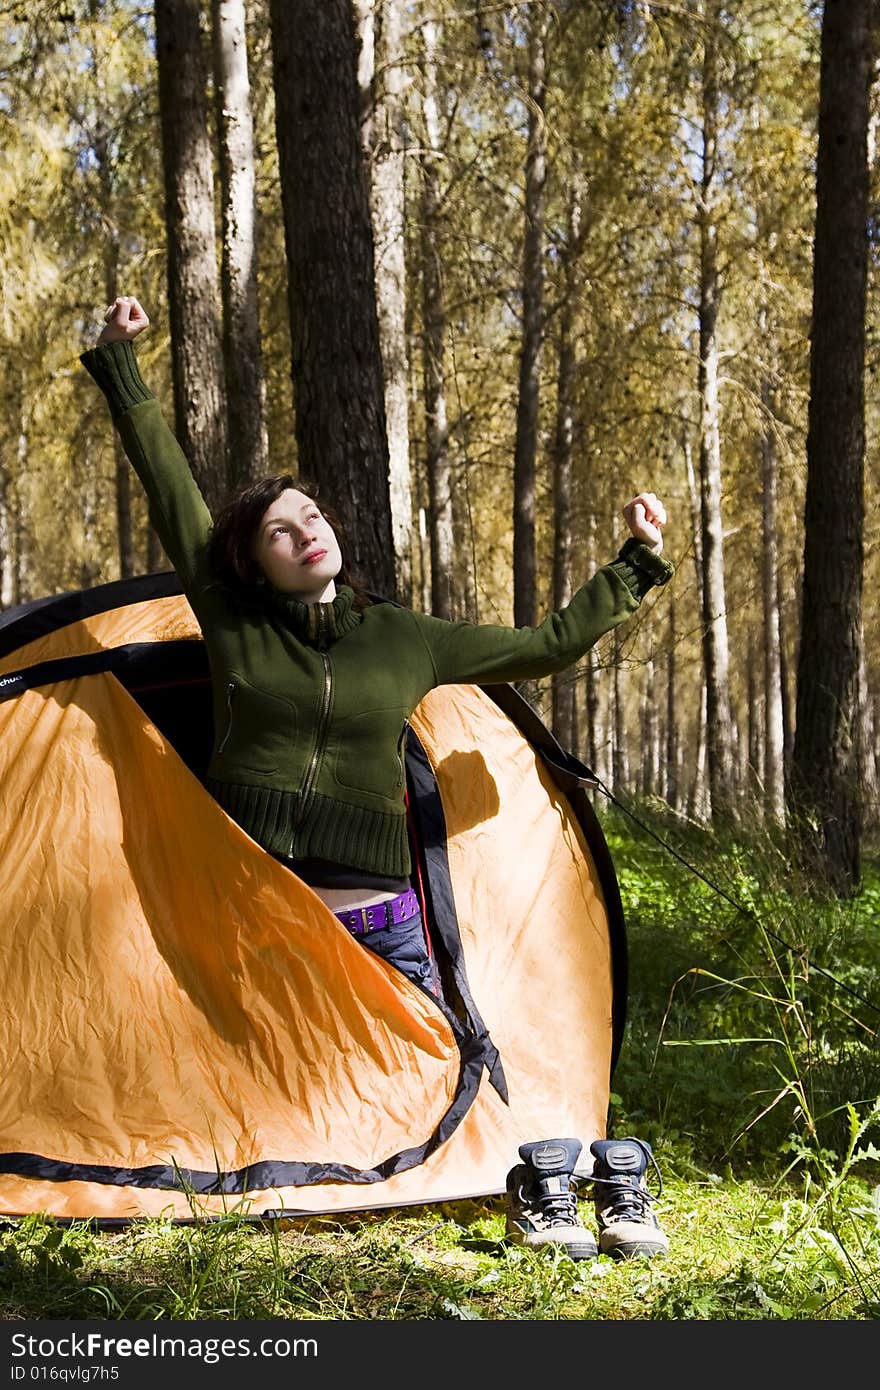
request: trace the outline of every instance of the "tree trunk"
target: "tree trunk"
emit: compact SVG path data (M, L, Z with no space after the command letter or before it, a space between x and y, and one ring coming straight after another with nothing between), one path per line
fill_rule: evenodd
M10 608L16 603L14 577L15 573L14 538L14 520L15 512L11 472L5 465L0 453L0 611Z
M659 734L656 703L654 651L652 642L645 668L643 688L643 704L640 757L641 793L646 796L653 796L657 790L657 775L659 763Z
M754 633L750 630L748 638L748 648L746 682L747 690L747 733L744 764L740 769L740 782L749 789L759 800L763 800L763 761L764 730L761 718L763 707L757 674L757 653Z
M874 720L875 704L871 696L863 633L860 646L859 699L860 729L859 735L862 754L862 781L866 818L875 821L878 793L876 746L876 728Z
M537 619L535 524L536 516L535 478L540 398L540 362L544 328L543 319L544 272L543 261L547 164L545 114L546 88L546 45L549 26L549 7L537 6L528 12L528 129L525 180L525 220L522 279L522 334L514 459L514 523L513 532L514 622L516 626L533 626Z
M114 474L119 572L121 579L130 577L135 573L131 502L131 467L121 443L118 433L113 430ZM120 292L118 273L119 247L118 236L115 231L105 249L105 291L107 304L111 304ZM105 210L109 219L109 210L105 203Z
M375 255L375 286L383 369L385 410L389 460L389 485L398 599L411 603L414 535L409 436L409 380L407 338L406 265L404 64L404 8L401 0L357 0L361 21L361 54L358 77L362 96L369 90L372 108L362 115L364 148L370 170L371 208ZM368 49L375 53L371 80L367 81ZM374 34L374 17L380 21ZM364 27L370 37L364 43Z
M562 269L562 302L560 308L556 416L556 425L553 456L554 549L553 554L553 607L556 612L569 603L572 596L571 566L572 557L571 501L576 373L576 356L574 338L574 319L576 300L576 257L580 234L581 207L579 195L575 188L569 204L568 234ZM572 673L566 671L552 680L552 727L557 740L566 748L576 748L576 684Z
M30 423L27 412L24 380L22 376L19 409L19 426L17 443L15 476L16 480L15 493L16 501L13 546L14 559L12 588L13 606L28 601L32 596L31 556L33 545L33 530L31 522L31 503L30 494L25 482L28 476L30 447Z
M113 168L106 130L102 128L93 140L92 149L97 168L100 193L101 222L107 233L103 249L104 291L106 304L111 304L120 292L119 277L120 240L118 224L114 212ZM114 490L117 526L117 546L120 578L130 577L134 572L131 500L131 467L123 449L118 433L113 430ZM97 86L97 99L102 106L107 102L98 64L93 53L92 74Z
M615 629L612 635L612 676L613 710L612 717L613 743L611 757L613 789L616 794L625 794L628 789L629 771L628 746L627 742L623 684L621 669L621 640L619 629Z
M711 814L711 808L707 776L707 732L706 728L707 712L706 690L704 685L701 692L701 700L697 723L696 753L690 812L692 818L707 822Z
M168 255L168 291L176 433L210 509L218 507L228 489L226 410L223 376L211 150L206 89L208 70L205 38L201 29L199 0L154 0Z
M258 301L258 265L253 124L251 110L244 0L212 0L213 67L217 116L222 231L221 288L223 309L222 342L228 413L229 484L236 488L264 476L268 469L268 442L265 415L265 389Z
M421 160L422 348L431 568L431 610L436 616L448 619L456 615L453 593L454 575L454 547L452 483L449 449L444 349L446 327L443 285L438 161L441 147L436 71L438 28L432 19L422 24L423 56L422 116L425 133Z
M455 603L455 616L473 622L479 622L479 611L476 581L477 558L475 554L475 542L470 494L469 463L465 454L454 475L452 499L453 533L454 538L453 553L455 557L453 588Z
M761 396L767 416L761 438L762 488L762 551L764 740L763 745L763 797L766 816L772 823L779 824L784 820L785 806L784 732L782 677L781 668L781 631L778 598L778 462L773 422L773 394L768 380L764 378L761 384Z
M585 686L586 743L585 750L587 764L601 780L607 781L609 777L609 763L607 745L602 726L602 708L597 656L594 648L587 655L587 664L584 682ZM596 521L595 510L591 507L587 518L586 535L587 550L586 559L587 572L592 574L596 563Z
M676 608L673 591L669 599L669 646L667 659L666 700L666 725L664 791L666 802L674 812L679 809L681 792L679 770L680 742L678 732L676 674Z
M276 128L286 245L297 446L301 471L335 507L350 538L352 562L365 584L391 599L396 591L389 488L383 377L374 278L374 254L368 186L361 144L355 20L350 0L270 0Z
M790 673L790 667L786 634L788 626L787 613L787 596L783 591L782 571L781 567L777 569L776 590L776 599L779 616L780 634L780 683L782 712L784 784L787 790L790 784L794 739L794 725Z
M873 0L826 0L822 20L813 288L802 609L792 781L793 811L808 861L824 869L829 884L841 897L857 892L861 880L862 793L859 740L859 701L864 505L864 379L868 204L867 132L872 64Z
M717 260L717 227L713 208L716 174L718 95L714 38L706 29L702 81L703 114L701 192L698 219L700 238L699 331L700 349L698 380L700 408L700 446L699 455L701 518L703 655L706 687L706 746L711 812L713 818L728 816L733 812L733 742L730 716L728 640L723 555L717 325L720 290Z

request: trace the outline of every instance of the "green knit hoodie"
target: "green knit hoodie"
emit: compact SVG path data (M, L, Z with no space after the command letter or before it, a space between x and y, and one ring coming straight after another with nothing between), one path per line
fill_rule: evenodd
M674 567L647 547L630 539L614 562L600 569L574 596L569 605L533 629L446 621L383 602L358 611L351 588L343 585L331 603L307 605L267 585L260 600L239 598L219 584L208 568L208 544L212 520L184 456L140 373L131 342L104 345L82 354L81 360L104 393L126 452L148 495L150 516L203 632L212 676L215 742L206 784L226 811L267 851L296 859L316 858L375 874L404 877L411 871L405 814L403 748L408 718L426 693L439 684L508 682L545 676L573 665L601 636L631 615L650 588L669 579Z

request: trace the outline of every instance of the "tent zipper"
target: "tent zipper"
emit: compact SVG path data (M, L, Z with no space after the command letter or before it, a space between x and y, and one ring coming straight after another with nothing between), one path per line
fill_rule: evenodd
M291 841L289 856L294 858L295 837L302 825L309 800L311 796L325 745L331 705L332 685L332 671L329 654L323 651L320 654L322 660L324 677L321 703L314 747L302 785L294 826L294 836Z

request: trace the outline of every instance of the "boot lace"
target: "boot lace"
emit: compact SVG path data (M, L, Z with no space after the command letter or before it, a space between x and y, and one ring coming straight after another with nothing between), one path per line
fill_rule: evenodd
M608 1190L600 1196L602 1218L606 1221L630 1221L641 1222L653 1220L652 1205L662 1195L663 1186L661 1173L653 1154L643 1149L657 1176L658 1186L656 1194L651 1192L642 1178L635 1178L625 1175L615 1175L609 1178L592 1177L591 1182Z
M601 1216L607 1221L629 1221L642 1222L650 1218L652 1205L656 1197L635 1180L626 1176L617 1176L607 1179L595 1178L595 1182L610 1190L602 1195Z
M537 1184L537 1190L527 1194L520 1188L520 1198L534 1209L549 1226L572 1225L582 1225L577 1212L576 1183L571 1179L569 1190L565 1192L547 1192L542 1190L543 1184Z

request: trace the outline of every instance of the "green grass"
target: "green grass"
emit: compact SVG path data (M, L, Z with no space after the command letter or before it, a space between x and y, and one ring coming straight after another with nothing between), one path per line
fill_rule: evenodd
M151 1219L110 1234L77 1222L65 1227L39 1215L0 1226L0 1319L220 1320L873 1320L880 1315L880 860L868 861L862 894L843 904L792 873L781 844L763 832L723 837L673 821L660 806L638 809L647 826L721 889L726 898L620 813L604 814L603 823L617 869L628 925L630 985L624 1046L614 1079L609 1132L650 1140L665 1180L657 1211L672 1243L666 1259L573 1262L558 1252L531 1252L505 1246L500 1200L293 1221L281 1228L250 1222L245 1206L216 1222L183 1226ZM583 1212L590 1222L589 1189L583 1190Z
M40 1217L0 1233L0 1316L7 1319L244 1320L497 1319L516 1320L676 1320L871 1319L880 1316L880 1212L866 1184L854 1180L832 1213L782 1185L711 1175L678 1177L671 1156L662 1156L667 1175L659 1212L672 1241L670 1255L662 1259L572 1261L557 1252L529 1252L503 1244L503 1215L498 1201L346 1217L302 1219L283 1232L251 1225L235 1217L204 1226L176 1227L156 1219L113 1234L94 1233L82 1222L63 1229Z

